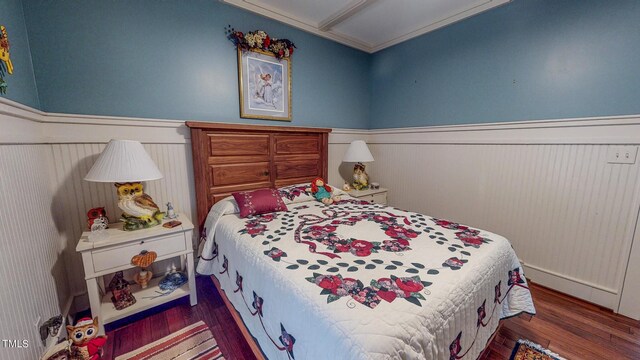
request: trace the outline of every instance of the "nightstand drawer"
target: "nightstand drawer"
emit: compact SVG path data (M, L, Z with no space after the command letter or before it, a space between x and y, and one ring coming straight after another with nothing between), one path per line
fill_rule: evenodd
M388 204L387 203L387 198L386 193L377 193L379 194L375 194L363 196L359 198L359 199L373 203L384 205Z
M186 250L186 245L184 233L178 233L163 237L159 237L146 240L142 240L118 247L110 248L102 250L94 250L92 253L93 264L95 272L99 272L120 267L130 264L131 258L144 250L149 251L155 251L159 257L181 252Z

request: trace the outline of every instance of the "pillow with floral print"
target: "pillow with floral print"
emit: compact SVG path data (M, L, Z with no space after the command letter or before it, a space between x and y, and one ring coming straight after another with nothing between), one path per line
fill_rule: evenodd
M306 183L304 184L299 184L282 187L279 188L278 191L285 204L290 204L309 201L314 201L315 199L309 190L308 192L307 189L310 189L310 183Z
M267 213L283 211L288 211L288 209L277 190L264 188L252 191L240 192L236 192L232 194L237 203L240 213L240 217L244 218L250 215L257 215Z

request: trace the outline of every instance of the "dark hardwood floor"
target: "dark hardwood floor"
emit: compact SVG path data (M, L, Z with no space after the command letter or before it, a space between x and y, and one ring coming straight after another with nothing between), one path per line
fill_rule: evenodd
M532 283L531 289L538 314L534 317L525 314L503 321L502 326L485 352L481 359L509 359L513 347L518 339L523 338L528 339L552 350L569 359L605 359L609 360L628 359L640 359L640 322L614 314L610 311ZM157 308L128 321L114 324L117 328L106 331L109 337L105 349L105 359L111 359L163 337L201 319L209 326L219 345L226 359L254 359L253 355L216 290L210 278L201 276L197 278L198 294L198 306L190 307L187 297L169 304L161 308Z
M481 359L509 359L513 347L518 339L523 338L537 343L569 359L608 359L640 359L640 322L615 314L611 311L532 283L531 290L537 312L536 316L523 315L502 321L502 326Z
M111 359L157 340L200 320L204 321L210 328L225 358L229 360L255 359L255 358L214 286L212 280L206 276L198 276L196 280L198 296L198 304L192 308L187 297L178 300L145 312L141 314L128 323L124 322L114 324L117 328L110 331L111 326L107 326L107 334L108 338L103 359Z

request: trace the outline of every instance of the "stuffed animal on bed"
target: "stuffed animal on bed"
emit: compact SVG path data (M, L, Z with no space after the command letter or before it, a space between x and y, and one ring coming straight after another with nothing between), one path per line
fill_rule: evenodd
M98 336L98 319L97 317L92 320L89 318L81 318L75 326L68 325L67 328L69 338L71 343L70 350L72 360L96 360L101 358L103 352L102 347L106 344L107 336Z
M311 184L311 188L310 189L312 193L316 200L320 201L325 204L328 205L340 200L339 196L332 196L332 189L327 183L326 185L322 178L315 178ZM309 191L309 189L306 190Z

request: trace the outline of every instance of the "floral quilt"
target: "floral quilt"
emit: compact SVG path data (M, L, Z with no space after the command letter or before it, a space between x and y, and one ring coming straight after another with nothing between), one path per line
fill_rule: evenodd
M501 236L450 221L390 207L362 202L344 194L338 203L327 205L310 199L302 187L280 189L290 211L239 218L237 206L231 197L213 206L205 224L204 246L197 269L198 273L214 275L268 359L474 359L481 353L501 319L525 312L534 314L535 310L521 266L509 242Z

